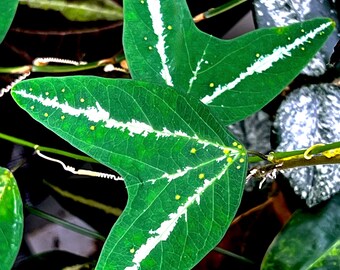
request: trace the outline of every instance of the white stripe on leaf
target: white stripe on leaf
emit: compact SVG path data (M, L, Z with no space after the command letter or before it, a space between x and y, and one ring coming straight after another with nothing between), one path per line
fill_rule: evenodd
M193 71L192 72L193 76L190 78L189 83L189 88L187 92L188 93L189 93L195 80L197 80L197 76L199 71L200 71L201 67L202 62L203 64L204 58L202 58L204 57L206 53L204 50L203 54L203 57L197 62L196 67L197 68Z
M187 222L187 218L188 214L187 212L189 207L196 203L199 205L202 194L214 183L222 177L226 172L228 170L229 164L226 164L218 175L210 180L205 179L203 185L197 188L192 196L188 197L187 201L183 204L177 208L177 211L168 215L169 219L162 222L159 227L155 230L150 230L148 234L155 235L150 237L146 240L145 244L141 245L139 249L134 253L134 257L132 261L135 265L128 267L126 267L125 270L138 270L142 262L159 243L167 240L175 228L180 218L183 216L185 217L185 222Z
M271 54L264 55L255 61L251 66L247 67L245 72L243 72L233 81L222 86L218 85L215 90L211 95L207 95L200 100L205 104L213 103L214 99L218 97L226 91L235 88L241 81L250 76L256 73L261 73L267 70L273 66L273 64L287 57L290 57L293 50L304 44L309 40L315 38L316 35L320 33L332 24L332 22L328 22L321 25L317 28L298 38L294 40L294 42L283 47L279 46L280 47L275 48Z
M164 173L161 177L147 180L146 182L151 182L151 184L153 184L159 180L166 179L170 182L176 179L184 176L191 171L199 169L201 167L208 165L209 163L216 162L218 163L226 159L227 157L226 155L222 155L222 156L213 159L209 161L207 161L197 166L193 167L188 166L181 170L182 169L177 170L176 172L171 174L167 173ZM231 157L233 157L234 160L240 152L232 152L228 155Z
M46 107L60 110L65 114L76 117L85 116L89 121L97 123L99 122L103 122L105 128L113 128L118 129L123 132L128 129L129 133L129 136L140 135L146 137L150 134L155 134L156 138L165 137L178 137L196 141L199 144L203 145L203 148L210 146L221 149L222 150L227 149L236 154L238 150L205 140L201 139L195 134L191 136L180 130L170 131L165 127L161 130L156 130L150 125L132 118L130 121L125 123L111 118L110 113L104 109L102 107L99 102L95 102L95 106L89 106L85 108L76 108L69 105L67 101L60 104L57 97L51 98L44 97L41 95L37 96L24 90L17 90L16 94L28 99L35 101Z
M161 59L162 69L160 73L162 77L165 81L167 85L172 86L173 86L172 78L170 74L169 67L167 63L168 62L168 58L165 51L167 47L166 46L165 37L167 36L164 34L165 26L164 28L163 17L161 12L161 8L160 1L158 0L147 0L148 8L152 22L153 31L157 35L158 41L155 47L156 47L158 53Z

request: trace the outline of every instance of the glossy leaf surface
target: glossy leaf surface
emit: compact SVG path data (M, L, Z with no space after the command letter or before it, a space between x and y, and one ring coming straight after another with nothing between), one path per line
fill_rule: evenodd
M11 269L20 247L23 231L23 214L22 203L19 191L14 177L10 171L6 169L0 167L0 263L0 270L7 270Z
M8 30L9 29L15 14L18 5L18 1L20 0L7 0L2 2L0 6L0 43L2 42Z
M321 208L321 205L314 208L303 211L299 211L293 215L291 219L281 232L273 241L266 254L261 269L314 269L340 269L340 264L339 260L340 256L340 214L339 210L340 200L340 194L338 193Z
M138 1L124 0L124 48L133 79L156 82L173 87L182 94L188 94L200 100L211 108L213 113L225 124L230 124L242 119L260 109L271 100L298 75L301 70L321 47L334 28L334 22L327 18L311 20L286 27L257 30L233 40L221 40L206 34L197 29L193 21L185 0L174 1L168 0L146 0Z
M170 87L138 81L107 79L87 76L79 77L47 78L23 81L13 88L12 94L17 103L25 109L34 118L81 150L111 168L116 170L124 177L129 197L127 205L123 213L115 224L107 240L96 269L190 269L220 241L227 229L240 203L247 165L246 150L215 119L208 108L194 98L185 98Z
M118 20L122 20L122 7L114 1L106 0L77 0L73 1L63 0L20 0L21 4L27 5L32 8L37 8L45 10L52 10L60 12L64 16L68 19L72 21L86 21L107 20L111 21Z

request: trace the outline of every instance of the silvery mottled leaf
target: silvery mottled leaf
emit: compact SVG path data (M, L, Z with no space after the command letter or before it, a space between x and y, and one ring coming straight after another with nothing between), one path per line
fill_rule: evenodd
M292 23L301 22L312 18L321 17L328 17L333 19L339 27L339 22L333 0L309 0L305 1L301 0L255 0L254 2L255 18L258 28L261 28L277 26L285 26ZM333 47L338 39L337 33L339 30L332 34L323 48L315 56L311 61L308 66L301 72L310 76L318 76L323 74L326 70L326 66L333 51Z
M282 104L278 111L277 117L274 126L277 130L280 142L277 151L289 151L299 149L307 148L316 143L330 143L340 140L340 93L339 88L331 84L320 84L307 87L303 87L291 93L286 100ZM296 193L306 200L307 205L311 207L322 201L327 199L340 190L340 171L338 165L319 165L317 166L307 167L286 171L285 176L289 178L290 182Z

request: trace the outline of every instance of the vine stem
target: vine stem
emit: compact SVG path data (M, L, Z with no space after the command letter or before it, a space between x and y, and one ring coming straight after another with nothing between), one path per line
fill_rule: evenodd
M336 164L340 164L340 142L335 142L328 144L316 144L306 149L286 152L272 152L265 156L263 154L257 153L253 151L249 151L248 154L250 153L255 156L249 157L249 163L253 163L265 160L270 163L252 168L249 173L246 179L248 181L253 177L258 178L263 180L263 182L268 178L274 179L278 171L280 171L298 167L312 166L317 165Z
M25 208L29 213L49 221L55 224L57 224L61 226L70 230L78 233L98 240L105 241L105 237L98 233L98 232L90 230L80 226L74 224L59 218L55 216L40 210L36 208L31 206L25 205Z
M38 149L42 152L52 153L70 158L87 162L96 163L100 163L94 159L87 156L80 155L61 150L53 148L41 146L38 146ZM14 137L6 134L0 133L0 139L2 139L13 143L16 144L31 148L36 150L37 148L37 144L32 143L25 140Z
M194 22L197 23L205 19L207 19L220 14L229 10L247 1L248 0L229 0L228 2L218 7L214 8L212 8L204 12L197 15L193 18Z
M50 60L59 60L55 58L46 58L45 62L43 58L37 60L43 60L41 61L34 61L32 65L19 66L15 67L0 67L0 73L15 74L21 74L29 72L33 72L54 73L67 73L76 72L93 69L100 67L104 67L108 65L114 65L119 63L125 63L125 57L123 53L118 53L118 54L110 58L103 59L96 61L88 63L83 63L75 65L76 64L66 64L60 65L50 64L58 61L47 61ZM126 73L129 73L125 68L115 68L119 71ZM61 64L61 61L68 61L63 59L59 59Z

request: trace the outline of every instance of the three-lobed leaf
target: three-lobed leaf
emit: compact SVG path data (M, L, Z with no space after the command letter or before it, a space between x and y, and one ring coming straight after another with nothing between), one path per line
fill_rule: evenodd
M181 93L190 95L197 98L210 107L213 114L225 124L230 124L243 119L261 108L270 101L299 74L302 69L320 48L334 29L334 22L326 18L320 18L284 27L257 30L232 40L221 40L202 32L195 26L185 0L172 1L168 0L146 0L136 1L124 0L124 48L133 79L160 83L164 85L172 86Z
M115 224L106 242L96 269L189 269L202 259L222 238L235 214L241 200L247 163L246 152L242 145L236 141L214 117L206 107L194 98L185 98L170 87L139 81L107 79L87 76L88 77L43 78L21 82L13 88L12 94L17 103L27 111L35 119L95 159L117 171L124 177L129 197L127 205L123 213Z
M22 203L19 191L14 177L10 171L4 168L0 168L0 263L0 270L8 270L12 268L14 262L20 247L23 231L23 214Z

